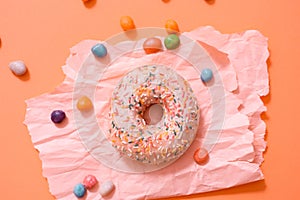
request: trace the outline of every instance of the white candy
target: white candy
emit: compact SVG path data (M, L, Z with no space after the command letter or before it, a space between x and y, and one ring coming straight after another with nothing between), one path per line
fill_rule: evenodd
M24 75L26 73L27 69L23 61L19 60L18 61L14 61L9 63L9 67L10 69L15 75L20 76Z
M109 194L113 191L115 187L112 181L107 181L103 183L102 183L100 187L100 192L101 196L105 196Z

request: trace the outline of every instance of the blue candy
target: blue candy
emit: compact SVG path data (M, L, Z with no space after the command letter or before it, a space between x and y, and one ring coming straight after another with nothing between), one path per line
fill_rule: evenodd
M101 58L106 56L107 55L107 51L106 47L102 44L99 43L99 44L94 45L91 50L93 54L97 57L100 57Z
M74 195L78 198L80 198L84 196L86 192L86 189L83 184L80 183L76 185L75 186L73 190Z
M211 69L205 68L207 69L203 69L201 73L201 80L204 82L209 82L213 77L213 73Z

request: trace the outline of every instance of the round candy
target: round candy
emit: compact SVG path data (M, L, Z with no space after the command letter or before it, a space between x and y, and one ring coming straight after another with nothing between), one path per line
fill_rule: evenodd
M203 148L200 148L196 150L194 154L194 158L193 156L195 162L200 165L203 164L205 164L208 160L209 157L208 154L207 150Z
M24 75L26 73L27 69L23 61L19 60L18 61L14 61L9 63L9 67L10 69L15 75L20 76Z
M51 114L51 118L52 122L56 123L60 123L64 120L66 116L64 111L60 110L54 110Z
M213 73L211 69L205 68L207 69L203 69L201 72L201 80L206 83L207 82L209 82L213 77Z
M126 31L130 30L135 29L135 25L133 19L129 16L122 16L120 19L120 24L123 30Z
M180 44L180 40L179 37L175 34L171 34L167 36L164 41L164 44L167 49L172 50L178 48Z
M106 56L107 55L107 51L106 47L102 44L99 43L99 44L94 45L91 50L94 55L101 58Z
M146 53L146 54L150 54L159 52L162 48L162 44L160 39L153 37L151 38L149 38L145 40L143 44L143 48Z
M86 96L83 96L79 98L77 102L77 106L78 110L82 111L86 111L92 109L93 107L92 101Z
M83 185L84 185L86 189L90 189L94 187L98 182L98 181L95 176L91 175L87 175L84 179L83 181Z
M102 183L100 187L100 193L102 197L103 195L103 197L108 195L109 194L113 191L115 187L112 181L107 181L103 183Z
M166 21L165 27L168 33L175 33L179 32L179 28L178 25L176 21L172 19L170 19Z
M74 195L78 198L80 198L84 196L86 192L86 189L83 184L80 183L76 185L75 186L73 190Z

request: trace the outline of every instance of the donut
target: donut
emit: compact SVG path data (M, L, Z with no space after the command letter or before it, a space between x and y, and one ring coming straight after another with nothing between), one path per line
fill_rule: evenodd
M115 88L112 95L110 113L111 124L106 134L107 138L113 146L123 155L140 162L158 165L180 157L186 151L193 141L197 132L199 119L199 109L197 100L188 82L175 71L168 67L156 65L146 65L135 69L127 73L120 81ZM161 120L156 120L155 124L147 122L145 115L152 105L160 105L162 109Z

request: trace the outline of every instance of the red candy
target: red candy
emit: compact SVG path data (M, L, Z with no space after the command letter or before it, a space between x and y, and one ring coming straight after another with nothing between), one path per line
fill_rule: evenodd
M160 39L159 38L151 37L153 38L149 38L144 41L143 46L144 50L146 54L150 54L159 52L162 48L162 44Z
M98 182L98 181L95 176L91 175L87 175L84 179L83 181L83 185L84 185L86 189L90 189L94 187Z
M207 150L203 148L200 148L196 150L194 154L194 158L193 156L195 162L200 165L202 165L206 163L207 163L207 162L209 158L209 156Z

